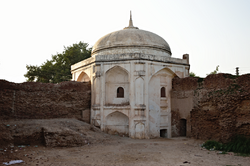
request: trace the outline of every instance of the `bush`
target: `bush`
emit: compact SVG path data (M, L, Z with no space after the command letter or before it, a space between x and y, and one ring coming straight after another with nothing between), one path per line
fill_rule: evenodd
M216 141L209 140L207 141L201 146L209 150L223 150L223 144L220 143Z
M250 154L250 139L243 136L236 136L232 141L227 144L225 150L228 151L239 153L241 153Z
M243 154L250 154L250 139L243 136L237 136L233 138L232 141L226 144L223 144L216 141L209 140L205 142L202 146L203 147L209 150L218 150L228 152L233 152Z

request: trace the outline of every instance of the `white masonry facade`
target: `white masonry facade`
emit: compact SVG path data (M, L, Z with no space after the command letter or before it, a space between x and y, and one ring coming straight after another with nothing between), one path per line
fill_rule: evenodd
M101 130L111 134L115 134L126 135L132 138L143 139L162 137L171 138L171 99L172 79L175 77L183 78L189 76L189 54L184 54L182 59L174 58L170 57L172 53L168 44L164 39L152 32L141 30L133 26L132 20L130 15L129 26L121 30L110 33L99 39L93 47L91 57L71 66L72 80L83 82L91 81L91 116L90 118L91 124L101 128Z

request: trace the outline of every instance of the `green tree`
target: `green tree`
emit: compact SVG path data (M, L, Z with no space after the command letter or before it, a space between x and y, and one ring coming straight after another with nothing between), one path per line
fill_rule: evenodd
M193 72L190 72L190 77L195 77L197 75Z
M63 81L67 81L71 79L71 72L70 70L72 65L90 57L92 48L88 48L88 44L83 42L79 42L79 43L74 44L71 46L65 47L64 45L64 49L63 53L57 53L56 55L52 55L52 60L48 60L45 62L40 66L26 65L27 71L28 72L24 75L27 79L27 81L32 82L54 83L58 83Z

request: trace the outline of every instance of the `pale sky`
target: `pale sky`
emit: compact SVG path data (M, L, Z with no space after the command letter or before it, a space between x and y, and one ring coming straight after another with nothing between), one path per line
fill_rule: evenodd
M46 0L0 0L0 79L4 79L9 81L18 83L25 82L26 78L23 75L27 72L26 65L40 65L47 60L51 60L51 55L63 52L64 46L68 46L81 41L88 43L92 47L98 39L107 34L114 31L120 30L127 26L129 22L129 13L132 9L133 20L134 26L157 34L166 40L170 46L172 53L172 57L178 58L182 58L182 55L188 53L190 57L190 70L199 76L204 77L211 72L219 65L219 72L235 74L235 68L239 67L240 74L250 73L250 0L125 0Z

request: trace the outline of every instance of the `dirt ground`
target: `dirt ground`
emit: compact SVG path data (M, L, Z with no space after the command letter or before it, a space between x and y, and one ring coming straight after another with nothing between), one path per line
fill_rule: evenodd
M57 129L57 137L54 136L47 138L53 141L62 137L71 138L68 134L65 137L65 133L75 133L74 138L78 135L85 135L82 140L88 142L84 142L80 147L78 143L81 139L75 139L76 143L69 142L75 147L46 147L41 143L26 145L20 148L20 144L15 144L11 146L4 145L0 146L0 165L5 165L2 163L14 160L23 160L25 163L16 164L12 165L25 165L36 166L40 165L57 166L70 166L74 165L85 166L102 166L106 165L117 166L124 165L128 166L132 165L143 165L149 166L153 165L176 166L227 166L231 165L238 166L250 166L250 157L246 157L238 156L232 153L224 154L220 154L219 151L209 151L200 147L203 141L181 137L168 139L164 138L144 140L133 139L126 137L115 135L109 135L96 129L90 128L85 124L85 126L81 131L79 126L83 125L83 122L68 119L64 120L61 119L57 120L53 119L54 124L60 124L64 130L59 130L62 132L58 134L58 126L53 127L49 121L41 121L44 127L51 131ZM17 130L20 125L27 131L28 130L35 132L39 131L40 120L33 121L29 120L26 122L5 122L14 126L12 136L15 137L15 134L18 130L18 136L23 133L21 129ZM29 129L24 124L28 124L33 127ZM31 125L36 123L37 126ZM79 130L79 134L75 132Z
M163 139L137 140L113 135L111 140L103 143L86 145L85 146L68 148L69 147L61 148L55 148L45 147L41 145L28 146L20 148L21 147L14 147L2 150L0 158L1 163L13 160L23 160L25 163L15 164L16 165L28 165L35 166L39 165L58 166L83 165L83 166L102 165L110 165L114 166L125 165L154 165L177 166L224 166L228 165L243 166L250 166L250 157L235 156L233 153L225 154L218 154L218 151L210 151L203 149L198 145L203 142L198 140L183 138ZM12 154L10 152L12 148Z

